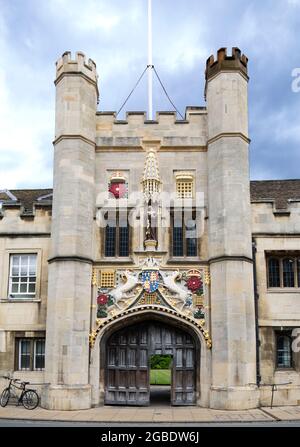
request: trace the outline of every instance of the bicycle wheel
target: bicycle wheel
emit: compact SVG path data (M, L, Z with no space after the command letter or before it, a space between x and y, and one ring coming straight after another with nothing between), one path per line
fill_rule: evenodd
M9 388L5 388L2 392L0 398L0 404L3 408L4 407L8 404L10 396L10 390Z
M35 409L38 406L39 402L39 397L37 393L33 390L26 390L22 397L22 403L25 408L31 410Z

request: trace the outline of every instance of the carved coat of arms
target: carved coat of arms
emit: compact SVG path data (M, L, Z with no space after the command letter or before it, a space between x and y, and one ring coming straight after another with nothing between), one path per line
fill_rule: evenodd
M142 282L144 290L149 293L153 293L154 292L158 289L159 285L159 272L156 270L146 270L142 272L141 277Z

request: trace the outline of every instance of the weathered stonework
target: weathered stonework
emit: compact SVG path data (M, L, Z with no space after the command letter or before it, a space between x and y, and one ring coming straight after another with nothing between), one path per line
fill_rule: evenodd
M155 120L148 121L145 112L127 112L125 120L117 120L115 112L97 112L98 80L95 63L78 52L73 59L68 51L56 64L56 120L54 144L54 189L50 190L0 192L0 364L0 375L8 374L40 384L41 404L47 409L67 410L84 409L105 404L108 371L107 343L118 330L151 321L184 331L195 340L194 404L217 409L247 409L271 403L271 383L284 383L275 394L274 405L300 404L300 356L295 351L291 369L276 368L276 332L300 327L300 288L269 288L267 278L267 257L269 252L300 253L300 181L260 182L249 182L248 87L247 59L236 47L230 56L225 49L219 49L216 61L212 55L206 65L206 107L186 107L185 120L178 120L174 112L157 112ZM174 256L172 248L173 232L170 217L182 204L176 196L177 175L186 173L193 183L193 196L187 207L197 211L198 236L196 256ZM126 208L132 209L128 256L110 256L105 253L105 228L100 226L103 209L110 210L117 202L119 212ZM16 300L8 295L11 254L37 254L35 296ZM17 342L21 339L36 339L46 337L45 370L19 371ZM146 155L149 150L153 151L159 170L159 192L157 200L161 206L156 216L158 226L154 234L148 212L152 203L145 202L144 187L153 188L152 180L142 183ZM124 182L126 194L117 199L109 191L110 180ZM145 216L148 226L148 240L141 224ZM173 201L165 207L161 201L171 196ZM138 203L136 192L143 198Z

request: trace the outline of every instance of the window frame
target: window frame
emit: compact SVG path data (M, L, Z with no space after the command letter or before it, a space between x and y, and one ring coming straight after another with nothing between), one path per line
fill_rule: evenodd
M23 300L32 299L36 298L38 281L37 279L38 273L38 253L34 252L30 252L26 253L9 253L9 266L8 289L8 298L11 300ZM21 259L26 256L28 257L27 264L27 269L26 276L22 277L28 279L25 281L21 281L22 276L21 272L22 264ZM18 265L19 269L19 275L14 277L13 273L13 258L19 256L19 261ZM35 275L30 275L30 266L29 257L34 255L35 259ZM17 283L19 291L21 285L26 284L27 288L27 292L12 292L12 286ZM29 287L32 283L35 285L35 292L29 292ZM17 278L20 280L14 283L12 278ZM30 281L30 278L35 278L35 281Z
M170 256L175 259L198 259L199 257L200 247L199 242L200 244L200 237L192 238L186 238L186 234L188 230L186 225L184 221L184 214L185 210L181 209L171 208L170 211ZM182 229L183 253L182 255L178 255L174 254L174 220L176 212L181 212L181 217L182 227L178 227ZM188 239L196 239L196 255L188 255ZM195 221L195 227L197 232L197 211L195 207L193 207L188 211L192 211L192 217L194 213L196 214L194 219Z
M34 338L33 345L34 349L33 356L33 370L36 371L44 371L45 369L45 342L46 342L45 338ZM36 365L36 359L37 355L44 358L43 359L44 367L42 368L37 368ZM37 354L37 342L42 342L43 340L43 350L42 354Z
M24 248L17 248L13 249L11 248L5 249L3 260L3 270L4 274L3 276L2 287L0 283L0 295L3 298L0 298L0 302L8 302L12 303L27 302L41 302L41 289L43 253L43 249L40 247L33 247L31 243L31 245ZM16 254L24 255L33 254L37 254L36 279L36 291L35 296L29 296L25 298L11 298L9 294L9 288L10 266L10 256Z
M267 289L272 290L298 290L300 287L300 253L286 252L281 254L277 252L266 252L266 267L267 285ZM288 259L293 259L293 267L294 285L292 286L289 285L285 286L284 283L284 261ZM279 263L279 280L280 286L270 286L270 260L277 259Z
M116 210L114 209L112 210L108 209L105 211L104 218L110 211L116 212L116 221L117 223L115 229L115 246L114 255L106 255L106 237L107 223L102 229L102 257L109 260L120 259L127 259L130 257L132 250L131 240L132 234L129 221L129 217L131 209L126 210L121 208ZM120 213L127 213L127 217L128 239L128 251L126 255L120 255L121 250L120 249L120 229L123 228L119 226L120 217Z
M16 360L15 371L45 371L45 342L46 342L45 337L16 337L15 341L16 349ZM44 368L36 368L36 359L37 351L36 344L41 341L44 341L44 347L43 354L41 355L44 359ZM24 341L29 342L29 368L22 368L22 348L21 346Z
M284 329L286 330L275 330L275 370L293 370L294 368L294 362L292 346L293 339L292 338L292 331L290 330ZM291 365L287 366L278 365L278 341L279 337L287 337L289 340L290 360L290 364Z

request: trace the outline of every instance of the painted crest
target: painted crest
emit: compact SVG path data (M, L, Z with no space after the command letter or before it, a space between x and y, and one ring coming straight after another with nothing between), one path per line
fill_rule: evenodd
M146 270L142 272L141 276L143 287L146 292L151 293L155 292L158 288L159 284L159 272L156 270Z

